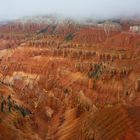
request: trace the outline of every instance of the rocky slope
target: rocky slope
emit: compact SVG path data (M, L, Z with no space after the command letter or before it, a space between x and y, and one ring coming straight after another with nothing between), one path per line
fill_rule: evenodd
M8 104L6 104L4 112L0 112L0 139L9 140L89 140L140 140L140 121L139 117L140 113L140 60L139 33L132 33L123 28L119 31L107 30L103 28L95 27L95 25L82 25L69 22L53 24L24 23L24 27L19 23L10 24L0 27L0 83L1 81L0 88L0 106L4 98L8 102L7 97L11 94L12 106L12 112L8 112Z

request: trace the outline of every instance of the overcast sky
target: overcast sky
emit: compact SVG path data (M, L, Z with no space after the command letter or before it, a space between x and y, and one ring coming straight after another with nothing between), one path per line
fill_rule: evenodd
M140 15L140 0L0 0L0 20L17 18L25 16L45 14L62 14L66 16L71 16L77 18L89 17L96 18L106 18L124 16L129 16Z

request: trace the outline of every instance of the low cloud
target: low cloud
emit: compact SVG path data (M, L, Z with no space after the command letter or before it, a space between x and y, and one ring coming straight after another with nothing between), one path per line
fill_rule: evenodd
M17 18L25 16L37 15L44 14L42 15L49 14L63 14L61 15L77 18L90 18L88 17L95 19L105 19L112 18L125 17L140 16L140 0L0 0L0 20L5 19L10 19Z

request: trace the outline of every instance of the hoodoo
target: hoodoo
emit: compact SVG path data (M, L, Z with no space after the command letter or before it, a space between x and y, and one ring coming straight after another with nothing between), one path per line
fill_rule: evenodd
M140 140L140 20L139 13L130 18L129 12L139 11L140 2L137 0L116 0L88 0L84 1L78 0L65 1L59 0L54 1L44 0L25 0L21 1L13 0L9 1L10 8L7 3L5 7L2 5L9 0L1 1L0 7L0 140ZM19 16L21 12L30 12L30 15L38 14L46 11L47 9L49 14L51 10L60 13L64 10L64 15L68 14L69 18L59 15L52 14L27 17L1 22L1 16L5 10L8 14L4 13L4 18L8 18L9 13L13 18L15 14ZM75 18L69 17L73 11ZM84 18L77 16L81 13ZM89 17L86 10L90 11ZM136 2L136 7L132 8Z

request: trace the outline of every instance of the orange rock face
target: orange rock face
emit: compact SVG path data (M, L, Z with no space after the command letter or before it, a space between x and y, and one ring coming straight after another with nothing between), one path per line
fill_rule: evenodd
M24 26L18 23L16 24L10 24L0 27L0 106L1 108L5 100L7 104L4 107L4 112L0 111L0 140L26 140L110 140L140 140L140 89L139 91L140 85L139 81L140 77L140 47L140 34L127 31L132 23L121 23L122 29L120 30L107 30L94 26L78 25L70 21L63 24L52 25L42 24L25 24ZM8 109L11 102L12 107L11 114ZM11 95L10 102L8 99L9 95Z

